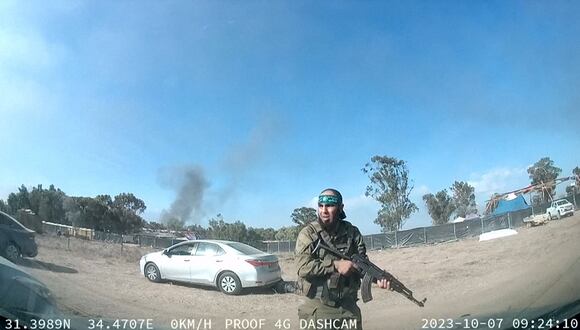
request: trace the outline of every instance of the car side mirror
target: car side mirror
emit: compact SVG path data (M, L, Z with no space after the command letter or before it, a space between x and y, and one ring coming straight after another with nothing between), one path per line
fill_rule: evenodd
M169 257L171 257L172 254L171 253L169 250L165 249L162 254L167 255Z

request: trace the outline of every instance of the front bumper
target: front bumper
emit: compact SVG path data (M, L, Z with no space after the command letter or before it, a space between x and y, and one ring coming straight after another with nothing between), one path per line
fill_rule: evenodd
M23 256L30 257L36 257L38 254L38 247L36 243L34 242L27 244L26 245L21 247L21 252Z
M572 208L571 210L563 211L561 211L561 215L563 216L572 215L574 214L574 210Z

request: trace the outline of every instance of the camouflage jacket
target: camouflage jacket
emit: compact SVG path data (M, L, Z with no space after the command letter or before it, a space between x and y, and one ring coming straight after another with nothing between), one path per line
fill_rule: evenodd
M356 302L357 292L360 286L360 279L354 272L347 277L339 275L332 262L339 259L336 256L320 248L315 255L312 254L313 244L322 235L324 230L318 222L314 221L303 228L298 235L295 252L298 272L301 281L303 293L310 298L318 298L327 305L334 306L346 299ZM340 220L334 232L326 232L329 243L344 254L348 255L359 254L366 256L366 248L361 234L357 227L346 221Z

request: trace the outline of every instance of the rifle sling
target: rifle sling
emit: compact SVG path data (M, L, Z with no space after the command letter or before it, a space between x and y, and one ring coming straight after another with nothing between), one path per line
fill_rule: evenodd
M325 231L320 231L319 233L319 237L321 238L324 243L333 249L338 251L338 250L331 241L331 239L327 232Z

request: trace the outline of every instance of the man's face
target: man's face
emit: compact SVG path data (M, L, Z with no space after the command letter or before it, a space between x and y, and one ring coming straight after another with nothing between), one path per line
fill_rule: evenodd
M329 226L338 220L338 217L342 210L342 205L338 204L334 204L318 203L318 215L320 220L325 226ZM334 196L333 192L325 192L320 195L325 195Z

